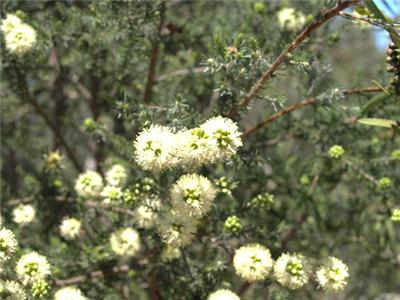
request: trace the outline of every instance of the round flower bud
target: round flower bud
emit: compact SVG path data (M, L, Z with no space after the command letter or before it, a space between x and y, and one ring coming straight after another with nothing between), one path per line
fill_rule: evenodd
M88 298L84 296L82 292L77 288L73 287L65 287L60 289L55 293L54 298L54 300L88 300Z
M111 249L112 249L114 253L120 256L125 256L127 257L136 255L140 249L141 244L140 241L140 237L137 231L131 228L124 228L118 230L111 235L110 240Z
M75 183L75 190L79 196L83 197L84 198L94 198L98 197L103 189L103 180L99 173L89 170L79 175Z
M16 250L18 245L18 243L12 231L9 230L5 228L1 228L0 231L0 263L7 261Z
M392 182L390 178L388 177L381 177L383 178L379 179L378 186L379 184L379 188L384 189L386 189L392 186L393 183Z
M125 183L128 175L126 170L125 167L119 164L115 164L117 165L112 166L112 168L107 171L105 176L107 184L114 186L122 187Z
M14 222L21 225L25 225L30 223L34 221L36 213L35 208L31 205L22 205L22 204L13 209L12 213Z
M395 149L397 150L392 151L391 156L390 154L391 159L396 160L400 160L400 149Z
M48 283L44 280L38 280L32 283L31 294L36 298L38 299L43 298L49 293L50 289L50 287Z
M273 267L273 261L269 249L259 244L249 244L242 247L236 250L233 260L233 264L237 275L250 282L260 281L266 279L269 275Z
M240 300L240 297L231 291L226 289L219 289L208 296L207 300Z
M209 211L216 195L216 191L209 180L202 176L195 174L189 174L181 177L174 185L171 189L171 201L175 209L185 215L200 217Z
M16 268L16 272L18 276L24 284L32 283L40 279L44 279L51 274L50 265L48 262L46 257L37 253L32 251L24 255L17 261Z
M61 236L68 240L72 240L76 238L79 235L81 227L81 221L75 218L66 218L61 222L60 229L59 227Z
M234 216L229 216L226 220L224 224L224 229L229 232L233 233L237 233L241 231L242 227L240 220L237 216L233 215Z
M400 209L398 208L397 208L392 211L391 220L394 222L400 222Z
M306 262L303 256L296 254L292 255L288 254L282 254L275 263L274 268L274 274L278 282L282 285L290 289L296 289L300 288L308 282L308 273L306 269Z
M9 300L26 300L27 298L26 292L24 290L22 286L18 282L14 281L0 281L0 299Z
M247 207L248 207L255 210L269 210L272 206L274 202L274 195L268 193L264 193L258 195L252 199L247 203Z
M331 157L336 159L340 158L344 153L345 155L345 151L343 147L339 145L335 145L331 147L328 152Z
M334 257L329 257L327 263L316 271L316 278L320 288L329 290L338 291L344 289L347 284L347 279L349 276L348 269L347 265L340 260Z

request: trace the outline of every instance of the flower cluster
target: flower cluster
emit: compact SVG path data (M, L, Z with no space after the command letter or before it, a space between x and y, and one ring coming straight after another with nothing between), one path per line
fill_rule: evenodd
M103 189L103 180L101 176L101 175L94 171L89 170L79 175L75 183L75 190L77 194L81 197L86 198L97 198L100 194Z
M5 45L8 51L13 54L17 55L21 55L27 52L35 45L36 41L36 31L29 25L23 22L20 18L15 15L11 14L7 14L6 18L2 21L1 26L1 30L3 31L5 38Z
M400 222L400 210L399 208L395 208L392 212L391 219L392 221L396 222Z
M36 211L34 207L33 206L28 204L26 205L20 204L22 205L20 205L13 209L12 213L14 222L21 225L25 225L30 223L34 221L36 215Z
M117 165L113 165L106 173L105 176L107 184L111 186L122 187L126 182L128 176L127 171L124 166L123 166L119 164L115 164Z
M102 198L104 203L106 204L117 203L122 199L123 195L122 189L119 187L110 185L106 185L100 194L101 198Z
M226 289L219 289L208 296L207 300L240 300L240 297L231 291Z
M72 240L76 238L79 235L81 227L81 221L75 218L67 218L63 219L60 225L60 232L61 236L68 240Z
M113 233L110 238L110 242L111 248L116 255L123 256L127 256L125 257L134 256L139 251L141 246L140 237L137 231L131 228L122 228Z
M242 247L236 250L233 260L233 264L237 275L250 282L260 281L266 279L269 275L272 270L273 266L273 261L269 249L259 244L249 244Z
M225 220L224 225L224 229L229 232L233 233L237 233L241 231L242 227L241 221L240 220L237 216L233 215L234 216L230 216Z
M84 296L84 294L78 288L72 287L64 287L66 288L62 288L57 291L54 296L54 300L87 300L88 298Z
M26 300L27 296L23 288L18 282L14 281L0 281L0 297L1 299L10 300Z
M0 263L7 261L16 250L18 243L15 237L13 232L5 228L0 228Z
M238 148L242 146L242 142L240 138L240 133L236 124L230 119L218 116L208 120L196 128L173 133L168 127L153 125L149 128L142 131L137 138L134 144L136 149L135 158L140 167L145 170L149 170L159 172L173 168L179 165L180 167L197 166L208 163L213 163L227 158L235 154Z
M277 12L278 22L281 28L292 31L296 31L300 29L305 25L306 19L304 15L300 12L299 12L292 8L284 8Z
M326 289L332 290L336 291L341 290L347 285L347 279L349 275L348 271L348 267L340 260L334 257L328 257L328 263L324 266L317 270L316 274L316 278L321 288Z
M158 220L158 212L161 206L161 202L159 199L155 198L154 199L150 198L145 200L143 204L140 205L135 209L133 218L138 227L141 228L148 229L153 227L157 224Z
M329 155L333 158L337 159L341 157L341 156L345 154L345 151L343 147L339 145L333 145L328 151Z
M51 274L50 265L46 257L37 253L33 251L24 255L17 261L16 268L16 273L21 280L25 284L32 283L38 280L44 279Z
M301 255L296 254L292 255L284 253L277 260L274 267L274 274L277 280L281 285L289 288L290 289L296 289L300 288L308 282L308 273L306 269L306 263L305 258Z
M171 201L174 208L181 214L189 216L201 217L210 210L216 195L216 191L211 182L206 178L200 175L194 174L183 175L171 188Z

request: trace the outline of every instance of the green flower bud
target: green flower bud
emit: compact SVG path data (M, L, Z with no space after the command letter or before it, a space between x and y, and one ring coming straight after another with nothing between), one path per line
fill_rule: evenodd
M261 14L265 13L266 9L266 7L265 3L261 2L256 2L254 5L254 9L257 13Z
M229 216L226 220L224 224L224 229L229 232L233 233L237 233L241 231L242 227L240 220L237 216L233 215L234 216Z
M392 159L396 160L400 160L400 149L398 149L393 151L392 150L391 157Z
M379 184L378 182L379 188L384 189L386 189L392 186L392 180L388 177L381 177L383 178L379 179Z
M247 203L247 207L254 209L257 209L266 210L270 209L272 205L274 202L274 195L267 193L263 193L265 194L260 194L255 197L252 199Z
M44 280L38 280L34 282L31 289L31 293L34 297L39 299L43 298L49 293L50 287L48 283Z
M311 183L310 179L307 174L303 174L300 178L300 183L303 185L309 185Z
M93 119L89 118L88 118L84 120L83 124L83 128L85 132L89 133L93 132L96 128L96 123Z
M339 145L335 145L331 147L328 152L331 157L336 159L340 158L344 153L345 155L345 151L343 147Z
M394 222L400 222L400 209L398 208L397 208L393 210L392 213L391 220Z

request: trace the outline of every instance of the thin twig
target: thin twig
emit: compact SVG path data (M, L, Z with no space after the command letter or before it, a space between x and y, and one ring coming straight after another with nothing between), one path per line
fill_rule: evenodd
M244 132L241 136L243 138L247 137L255 131L285 115L295 110L302 108L306 106L319 104L320 102L316 97L312 97L297 103L288 106L276 113L269 116L261 122L252 128ZM382 90L378 87L368 87L366 88L355 88L346 90L342 90L343 95L349 95L365 93L370 93L379 92Z
M350 0L346 1L339 2L337 6L322 13L321 16L303 30L282 53L273 61L268 70L265 71L258 80L252 87L248 93L244 98L237 106L233 106L227 114L228 117L232 117L239 110L246 107L256 96L259 91L264 87L267 81L271 78L274 73L285 60L288 56L291 53L299 47L304 40L309 37L312 33L329 20L339 14L340 12L354 4L359 2L362 0Z
M160 19L158 30L158 34L157 39L153 42L149 68L145 90L143 101L144 103L148 103L151 97L154 83L156 67L158 59L159 53L160 43L160 39L162 28L164 23L165 9L165 2L164 0L161 4Z

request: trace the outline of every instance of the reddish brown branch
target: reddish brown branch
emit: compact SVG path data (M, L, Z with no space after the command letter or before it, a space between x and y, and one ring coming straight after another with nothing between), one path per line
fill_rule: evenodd
M239 110L246 107L257 95L260 90L264 87L266 83L271 77L274 73L285 60L288 56L291 53L299 47L303 41L307 38L316 30L325 23L345 9L356 3L360 2L362 0L350 0L339 2L335 7L324 12L312 23L303 30L282 53L273 61L268 70L265 71L241 102L237 106L233 106L230 110L226 116L231 117Z

